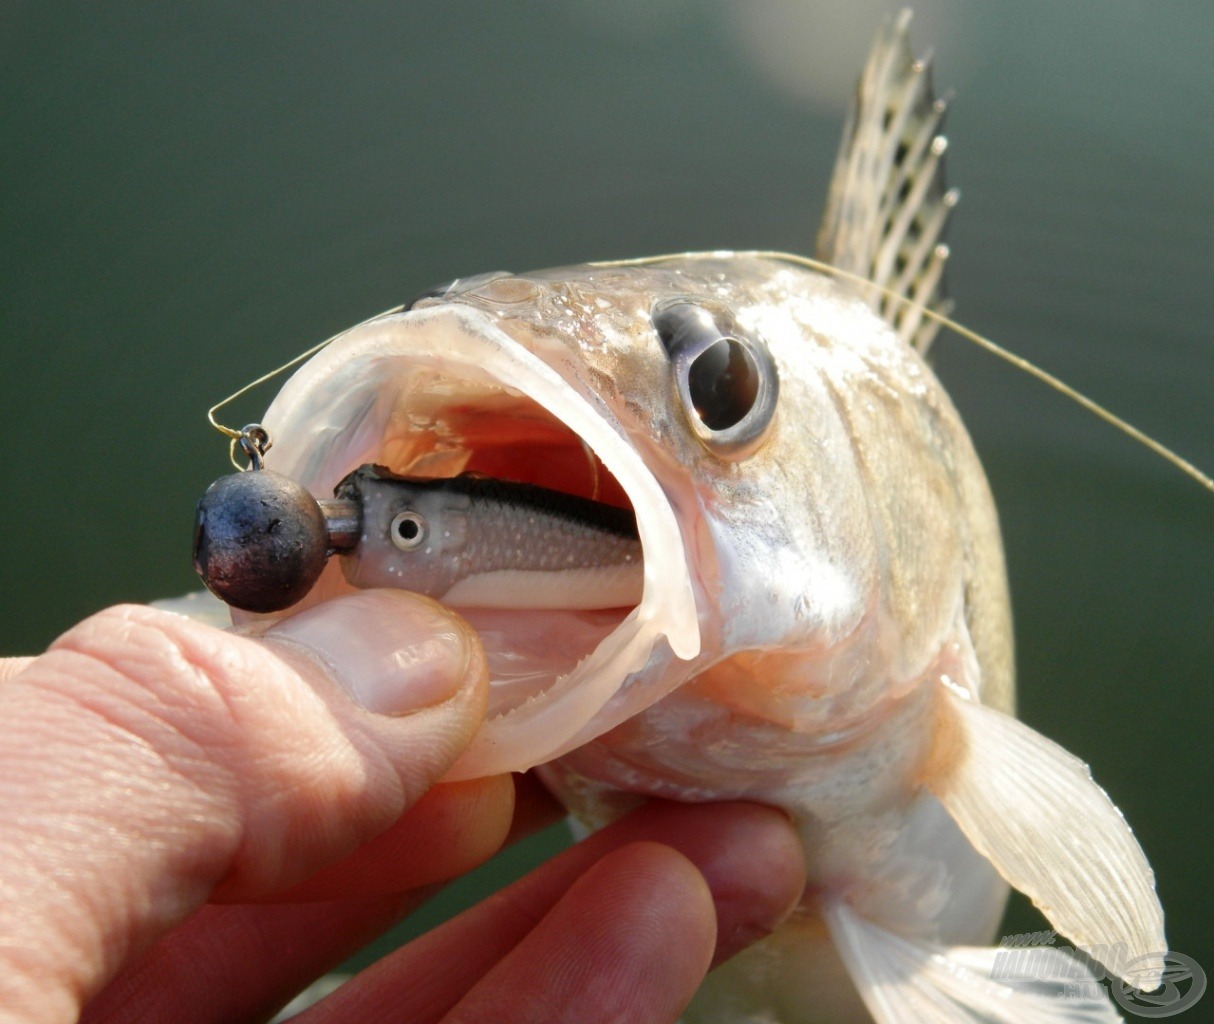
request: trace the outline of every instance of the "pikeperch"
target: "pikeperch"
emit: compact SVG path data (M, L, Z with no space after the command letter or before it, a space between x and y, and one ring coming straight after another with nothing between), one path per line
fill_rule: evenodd
M793 255L717 252L467 278L342 334L289 379L262 421L275 442L266 466L325 500L355 467L372 464L409 479L451 479L465 473L540 487L631 511L639 538L643 588L614 607L540 606L522 590L516 602L460 603L487 649L493 686L488 720L450 778L533 768L585 825L600 826L648 794L689 802L746 798L786 808L804 837L812 878L799 913L777 932L713 973L687 1012L688 1021L1062 1022L1119 1020L1098 982L1101 967L1146 989L1157 985L1167 945L1151 870L1123 818L1080 761L1014 718L1012 633L999 526L984 474L958 414L923 358L937 325L923 311L943 308L941 233L956 196L943 186L941 116L924 64L911 59L904 16L881 32L864 73L832 184L816 255L849 277L825 273ZM1048 947L1009 960L990 947L1010 884L1028 894L1058 931L1097 963ZM348 591L352 582L322 546L317 579L298 608Z

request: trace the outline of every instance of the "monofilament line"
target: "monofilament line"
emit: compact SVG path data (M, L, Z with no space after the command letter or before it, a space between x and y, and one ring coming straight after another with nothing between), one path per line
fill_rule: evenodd
M861 275L845 271L813 258L775 251L719 252L720 257L746 256L794 263L872 289L913 309L1052 388L1156 454L1207 490L1214 494L1214 479L1187 460L1113 412L1040 367L948 317L890 289L874 283ZM698 253L679 253L591 264L605 267L638 266L705 255Z
M285 363L246 384L210 408L207 413L207 419L211 426L229 438L229 459L236 468L243 471L246 467L240 465L236 459L235 450L244 434L243 430L229 427L216 421L216 413L222 408L263 384L314 355L346 334L384 316L404 311L405 305L398 305L343 330L294 357Z

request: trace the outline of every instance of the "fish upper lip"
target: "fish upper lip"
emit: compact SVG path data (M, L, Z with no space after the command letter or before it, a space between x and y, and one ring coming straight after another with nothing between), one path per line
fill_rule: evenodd
M609 411L597 406L531 349L526 339L513 337L492 315L469 306L446 304L379 317L346 332L288 381L265 415L264 423L274 437L273 468L294 478L322 496L352 467L367 460L392 411L376 404L377 381L398 360L401 366L431 366L456 379L516 390L565 425L589 447L626 492L635 513L644 555L645 579L641 602L585 657L544 691L544 700L530 700L488 721L451 776L470 777L542 763L587 740L635 713L634 700L610 703L625 678L645 667L658 640L664 637L673 655L685 662L698 656L701 646L699 618L680 524L660 483ZM533 728L524 746L516 740L524 720L537 726L548 717L554 728ZM312 422L318 400L326 411L321 422Z

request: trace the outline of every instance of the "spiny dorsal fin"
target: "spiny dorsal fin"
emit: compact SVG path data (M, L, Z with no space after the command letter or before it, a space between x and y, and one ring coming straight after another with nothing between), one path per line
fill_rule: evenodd
M913 301L911 305L871 290L867 301L911 344L924 355L939 326L921 315L918 305L946 314L952 306L945 297L943 274L949 251L940 239L959 192L944 188L943 159L947 141L938 132L947 106L944 100L933 97L929 58L913 59L908 42L909 9L882 26L858 85L855 106L849 118L830 187L826 212L817 242L817 257L843 270L856 274Z

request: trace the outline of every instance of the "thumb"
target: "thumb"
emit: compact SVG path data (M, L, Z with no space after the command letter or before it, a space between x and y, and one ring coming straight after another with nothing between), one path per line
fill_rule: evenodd
M349 594L256 631L254 655L282 666L283 677L270 670L258 688L269 697L268 718L251 714L243 733L258 740L247 752L251 768L241 769L245 805L260 824L256 833L246 833L242 862L234 865L220 890L225 900L245 899L273 891L333 860L335 854L380 833L433 786L465 749L483 720L489 691L482 647L466 623L429 599L392 589ZM499 820L494 849L504 835L511 809L508 796ZM280 847L292 852L292 865L279 864ZM278 686L284 700L272 699ZM310 849L316 860L304 863ZM284 801L284 792L297 795Z
M6 995L45 998L53 991L73 1000L99 987L123 961L219 891L227 899L259 899L301 881L383 831L434 784L469 742L484 715L487 687L484 657L469 627L427 599L397 591L366 591L321 605L250 636L221 631L169 613L132 605L106 610L73 628L0 689L0 859L0 936L0 1005L9 1005ZM501 842L512 812L509 798L479 802L481 819L451 839L486 856Z

